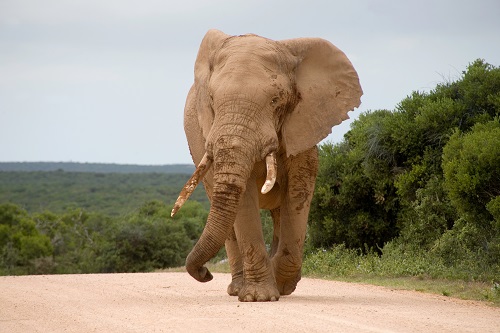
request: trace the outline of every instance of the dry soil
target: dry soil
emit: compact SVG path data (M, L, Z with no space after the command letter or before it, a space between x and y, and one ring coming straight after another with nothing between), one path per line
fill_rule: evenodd
M192 332L201 330L205 332L467 332L500 332L500 309L477 302L466 301L415 292L395 290L374 286L303 278L294 294L281 298L278 302L266 303L242 303L226 294L225 289L231 278L228 274L214 274L214 280L204 284L195 281L186 273L138 273L130 274L67 275L0 277L0 332Z

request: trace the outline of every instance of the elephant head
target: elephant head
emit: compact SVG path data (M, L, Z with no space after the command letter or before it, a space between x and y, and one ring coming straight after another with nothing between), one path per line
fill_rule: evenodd
M212 276L203 265L219 251L232 228L242 196L256 164L266 160L268 175L261 191L265 193L271 190L276 178L276 156L290 157L313 147L329 134L333 126L348 118L347 112L360 105L361 89L356 71L344 53L327 41L319 38L304 38L275 41L251 34L240 36L230 36L216 30L210 30L202 41L195 65L195 80L187 99L185 111L185 133L197 131L204 142L204 154L194 174L184 188L172 212L172 217L210 168L213 172L211 195L211 207L205 229L187 259L186 268L193 277L202 282L211 280Z

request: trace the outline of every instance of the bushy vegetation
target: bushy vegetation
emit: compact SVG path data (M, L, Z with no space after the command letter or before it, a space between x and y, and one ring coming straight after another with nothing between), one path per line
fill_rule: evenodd
M340 144L325 144L320 147L320 167L316 191L311 210L308 247L311 257L306 262L310 265L324 256L323 252L315 252L317 248L328 249L332 247L339 251L338 244L343 244L345 250L365 256L376 254L379 260L374 261L378 267L384 267L384 260L398 263L391 270L392 274L418 275L499 281L500 272L500 69L478 59L467 68L460 80L441 84L428 93L416 92L402 101L393 111L379 110L364 114L355 122Z
M71 273L95 273L148 271L170 267L182 266L186 256L200 234L207 216L207 210L199 203L195 201L188 202L172 221L170 217L171 205L152 200L130 214L119 217L109 217L96 213L88 213L80 208L61 214L47 212L31 214L13 204L0 204L0 275Z

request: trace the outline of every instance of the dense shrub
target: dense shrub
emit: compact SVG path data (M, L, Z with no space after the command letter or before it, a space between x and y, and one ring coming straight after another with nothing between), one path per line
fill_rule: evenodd
M381 110L365 113L355 121L341 143L334 145L327 143L320 146L320 167L315 194L311 208L309 235L309 249L316 247L328 247L344 243L347 249L362 249L365 254L376 248L383 257L403 257L425 258L448 267L459 267L467 278L482 278L500 276L500 131L499 127L500 105L500 69L479 60L470 64L459 80L440 84L429 93L415 92L400 102L394 111Z
M116 233L113 237L114 249L113 253L114 263L113 271L122 272L130 272L149 271L162 268L182 266L187 255L192 247L193 243L201 233L203 226L201 218L204 220L206 213L197 202L188 202L182 209L187 212L179 216L174 220L170 219L170 208L157 201L153 201L143 206L135 213L130 216L117 227Z
M41 266L44 260L53 254L53 247L48 237L40 233L33 218L29 216L27 212L12 204L0 205L0 274L30 274L45 273Z
M309 229L309 247L327 247L340 243L344 243L350 248L376 248L381 246L395 235L397 231L393 198L395 190L385 178L375 178L373 171L367 170L373 167L368 162L363 160L363 150L350 147L345 143L338 145L324 144L319 148L320 158L320 167L311 209L310 220L314 222Z
M492 215L486 208L489 203L500 195L500 122L498 118L485 124L481 123L476 124L470 132L464 134L459 131L454 133L443 152L443 165L445 180L444 184L449 194L453 206L464 218L486 224L491 223Z
M453 135L444 150L443 157L443 165L445 180L444 185L448 192L451 205L458 212L459 218L451 230L444 234L437 248L450 263L469 261L476 264L500 267L500 224L498 218L498 205L500 200L500 123L498 118L487 123L479 123L474 126L471 131L465 134L458 131ZM480 262L475 261L476 257L483 258Z
M60 215L49 212L31 214L12 204L0 205L0 275L70 273L138 272L182 265L187 254L202 231L208 212L200 203L193 201L186 203L182 210L178 212L175 219L170 218L171 207L157 201L148 202L131 214L117 218L113 218L79 209L72 210Z

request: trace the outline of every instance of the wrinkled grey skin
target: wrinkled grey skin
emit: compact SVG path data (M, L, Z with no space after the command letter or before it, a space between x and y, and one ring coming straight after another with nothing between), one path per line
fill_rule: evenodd
M318 164L316 144L330 133L333 126L348 118L347 112L359 106L362 93L357 74L347 57L338 49L327 41L316 38L308 38L274 41L256 35L230 36L216 30L210 30L202 41L195 65L195 81L188 95L185 110L185 129L193 160L197 165L205 154L213 162L203 181L211 202L211 207L204 231L186 260L186 268L190 275L202 283L211 280L213 276L203 265L215 255L222 246L226 246L232 273L232 281L228 288L228 294L238 296L240 301L274 301L293 292L300 278L303 248L310 204L313 193ZM270 209L274 223L274 234L271 254L267 253L263 238L259 209ZM268 194L259 192L266 179L266 165L264 161L269 152L277 156L277 182Z

